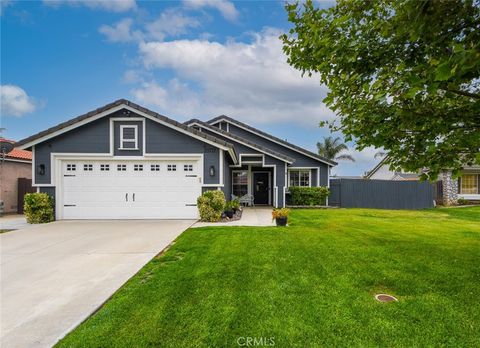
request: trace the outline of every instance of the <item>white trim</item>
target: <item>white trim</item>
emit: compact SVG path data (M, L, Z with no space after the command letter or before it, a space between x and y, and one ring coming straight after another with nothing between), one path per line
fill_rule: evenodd
M219 165L220 169L219 178L219 183L222 185L224 185L224 151L220 149L219 150Z
M120 136L120 141L118 150L139 150L138 145L138 126L136 125L130 125L122 124L119 126ZM124 129L134 129L134 139L124 139ZM131 143L133 142L135 144L134 148L124 148L124 143L126 142Z
M203 184L202 187L224 187L224 185L222 184Z
M207 130L232 140L233 141L243 145L252 149L256 151L258 151L265 154L269 156L290 164L293 163L293 162L277 156L262 150L235 138L214 129L213 125L212 128L207 128ZM205 126L200 124L196 122L193 122L189 125L195 125L206 128L205 127Z
M239 172L247 172L247 193L248 195L249 187L249 178L248 169L236 169L231 171L231 178L230 182L231 188L231 195L233 195L233 185L234 187L233 181L234 177L234 173Z
M460 198L468 200L480 200L480 194L458 194L458 198Z
M69 131L104 117L122 109L128 110L153 121L192 137L209 144L217 148L220 148L229 152L235 164L237 162L237 158L233 149L192 133L189 131L150 115L140 110L138 110L128 105L122 103L121 104L108 109L94 116L92 116L68 126L31 141L18 147L20 149L25 149ZM133 121L136 117L126 118ZM121 120L125 118L123 118L111 118ZM111 133L111 138L114 136ZM144 134L144 140L146 137Z
M32 164L32 161L28 160L15 159L11 158L7 158L3 159L3 162L15 162L28 164Z
M254 134L284 147L296 152L301 153L301 154L314 159L321 162L331 166L332 164L309 154L294 148L286 145L269 137L263 135L259 133L240 125L236 123L232 123L234 126L238 127ZM225 119L226 118L221 118L221 119L214 121L216 122L208 123L207 121L208 124L213 125L219 122L227 122L227 124L231 123L229 120Z

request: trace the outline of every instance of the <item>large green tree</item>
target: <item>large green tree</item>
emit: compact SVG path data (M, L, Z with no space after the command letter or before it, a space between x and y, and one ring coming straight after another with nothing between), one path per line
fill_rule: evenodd
M427 168L426 176L433 180L441 170L449 168L457 172L466 164L480 163L480 15L479 2L470 0L428 1L417 0L353 1L337 0L336 6L321 10L311 1L286 5L289 21L293 23L293 29L281 37L289 64L309 75L319 76L321 82L330 88L324 101L338 116L338 122L329 123L331 130L342 131L348 140L355 140L359 149L369 146L382 147L388 154L390 166L414 172Z

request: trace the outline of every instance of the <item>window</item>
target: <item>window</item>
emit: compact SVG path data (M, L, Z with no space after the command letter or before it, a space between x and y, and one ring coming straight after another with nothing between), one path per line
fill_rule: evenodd
M309 187L310 185L310 170L290 170L289 173L289 186L296 186Z
M184 165L184 171L191 171L189 172L193 171L193 165Z
M248 193L248 172L246 171L233 171L232 174L232 194L240 197Z
M93 165L91 164L84 164L84 171L92 171L93 169Z
M478 176L480 175L474 174L463 174L460 180L460 194L477 194L479 193L478 182Z
M126 165L124 164L118 164L117 167L117 171L126 171Z
M109 171L110 167L109 164L101 164L100 166L100 170L103 171Z
M76 165L74 164L67 164L67 171L76 171Z
M156 164L152 164L151 167L151 171L160 171L160 165Z
M176 171L176 165L174 164L169 164L167 167L167 171Z
M143 165L141 164L135 164L134 167L134 171L143 171Z
M138 127L135 125L120 125L120 148L118 149L125 150L138 150Z

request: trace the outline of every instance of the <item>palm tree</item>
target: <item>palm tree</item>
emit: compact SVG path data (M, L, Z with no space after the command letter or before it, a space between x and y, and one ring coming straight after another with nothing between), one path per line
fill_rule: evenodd
M336 137L335 139L331 136L323 138L323 143L317 141L318 154L322 156L331 160L348 160L354 162L356 161L351 155L347 154L339 154L344 151L348 150L348 146L344 143L342 143L340 137Z

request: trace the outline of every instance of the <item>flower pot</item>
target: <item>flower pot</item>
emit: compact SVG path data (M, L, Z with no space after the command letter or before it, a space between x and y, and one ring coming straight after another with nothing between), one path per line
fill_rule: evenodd
M288 218L286 217L280 217L275 219L276 221L276 225L279 226L286 226L287 224L287 222Z
M230 211L225 211L225 215L230 219L232 219L234 214L233 210L228 210Z

